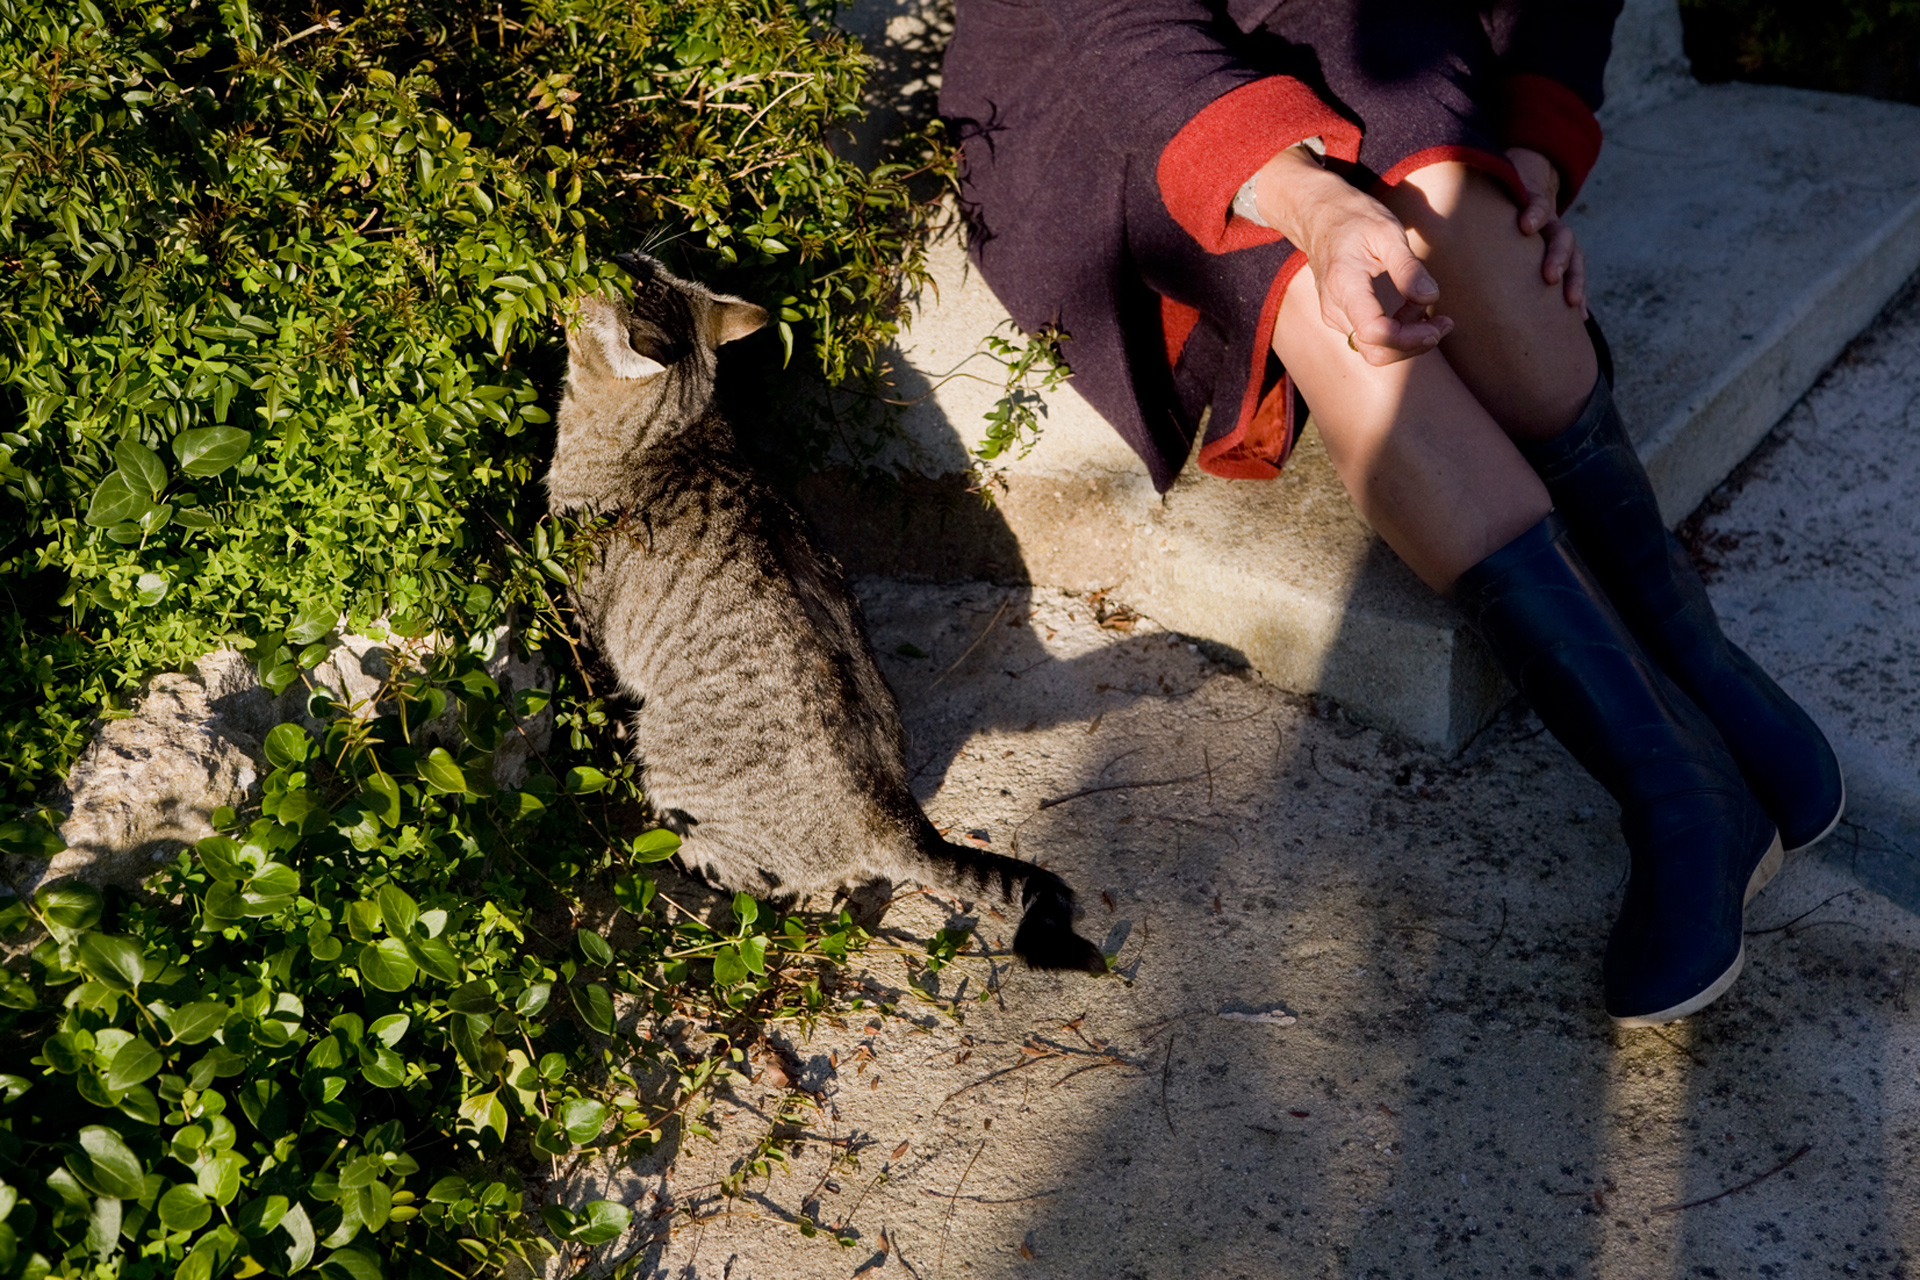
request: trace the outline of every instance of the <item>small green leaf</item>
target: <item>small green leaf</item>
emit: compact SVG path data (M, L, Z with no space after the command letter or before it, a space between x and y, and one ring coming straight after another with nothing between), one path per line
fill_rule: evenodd
M405 941L408 953L421 971L443 982L454 983L461 979L462 970L458 960L448 943L442 939L433 937L408 937Z
M377 890L376 898L385 927L393 935L404 938L410 936L414 925L419 917L419 907L413 898L397 885L389 883Z
M391 827L399 823L401 811L401 795L398 783L391 776L384 773L376 773L367 778L362 795L362 801L386 826Z
M103 528L137 521L150 510L152 504L144 486L121 471L110 472L93 493L84 520L90 525Z
M490 1017L498 1010L499 1003L487 981L475 979L457 988L447 998L448 1006L457 1012Z
M379 1257L371 1250L361 1246L350 1246L334 1250L321 1264L320 1271L331 1280L383 1280L383 1273Z
M742 981L748 976L748 968L737 946L730 944L720 948L713 957L713 974L715 985L727 986Z
M89 933L80 942L77 954L78 963L86 973L114 990L126 993L135 991L145 976L144 957L138 945L128 939L97 933Z
M469 1197L470 1193L466 1180L458 1175L449 1174L437 1179L428 1190L425 1197L428 1202L450 1204Z
M242 1206L233 1222L246 1237L257 1237L267 1235L276 1229L292 1205L289 1199L281 1195L256 1196Z
M291 1244L287 1252L287 1274L299 1272L309 1264L314 1254L316 1242L314 1229L303 1205L296 1203L288 1211L279 1224L279 1229L289 1237Z
M736 921L743 929L751 925L758 917L760 908L756 899L751 895L744 892L735 893L731 906L733 915Z
M388 1014L377 1019L368 1027L367 1034L390 1048L396 1047L411 1025L409 1014Z
M77 1136L79 1143L87 1158L80 1163L86 1167L76 1167L76 1161L70 1156L67 1167L96 1194L123 1199L138 1199L144 1194L144 1170L139 1160L112 1129L97 1125L82 1127Z
M451 755L443 748L436 747L430 751L420 767L420 775L431 791L449 794L464 794L468 789L466 777Z
M91 928L101 918L102 900L98 891L89 885L77 882L70 882L58 886L40 889L34 896L35 906L52 927L76 932Z
M492 1130L500 1140L504 1142L507 1129L507 1113L504 1105L497 1096L497 1089L463 1099L458 1108L459 1116L477 1131Z
M168 478L166 468L159 456L134 439L123 439L114 447L114 457L117 469L156 499L165 488Z
M136 581L134 602L138 607L147 608L158 604L166 598L171 586L170 580L161 573L148 572L140 574Z
M681 838L671 830L660 828L643 833L632 840L630 846L638 862L644 864L664 861L672 857L682 845Z
M364 946L360 954L359 969L370 985L382 991L395 992L406 990L413 982L418 969L401 940L389 937Z
M609 1036L613 1030L613 1007L610 994L605 986L598 984L575 986L570 989L575 1006L583 1021L593 1030Z
M119 1093L145 1081L158 1073L163 1065L163 1057L156 1048L143 1039L137 1038L127 1042L116 1051L107 1068L105 1082L109 1092Z
M203 867L217 883L236 885L247 876L247 871L239 861L240 844L229 836L216 835L201 839L195 847Z
M579 1224L569 1233L572 1240L584 1245L595 1246L612 1242L623 1234L632 1221L632 1211L625 1206L606 1200L596 1200L587 1204L580 1216Z
M184 430L172 440L172 448L183 472L192 477L212 477L238 463L252 445L251 433L232 427L216 426Z
M307 601L303 604L287 627L285 634L290 643L303 646L315 644L330 632L339 618L339 609L329 600L322 598Z
M603 1129L609 1108L595 1099L576 1098L565 1103L560 1109L559 1119L570 1141L576 1145L582 1145L595 1139Z
M608 785L609 780L605 774L599 770L588 766L577 766L569 770L565 779L565 789L570 794L586 794L600 791Z
M283 723L274 727L267 735L264 746L268 761L277 768L287 768L307 760L313 751L313 740L304 728L295 723Z
M591 930L582 929L576 931L576 941L583 956L592 964L604 967L612 964L614 958L612 948L601 935Z
M326 926L316 921L308 930L308 943L309 951L315 959L324 962L330 962L339 958L344 949L342 942L333 936Z
M195 1044L205 1041L222 1028L230 1015L230 1010L225 1004L214 1002L194 1002L174 1011L167 1019L175 1041L182 1044Z
M213 1210L206 1196L198 1187L188 1184L176 1184L159 1198L158 1211L162 1224L170 1231L192 1231L206 1225L211 1219Z

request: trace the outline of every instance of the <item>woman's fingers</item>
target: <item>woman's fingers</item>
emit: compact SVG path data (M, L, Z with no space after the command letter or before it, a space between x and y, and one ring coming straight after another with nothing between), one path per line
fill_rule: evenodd
M1546 246L1542 262L1542 276L1547 284L1560 284L1565 277L1576 250L1576 239L1572 229L1567 223L1555 221L1547 226L1546 233Z
M1569 306L1580 308L1583 319L1588 318L1587 297L1586 268L1584 253L1576 244L1566 275L1565 288L1565 297Z
M1542 190L1528 189L1528 198L1519 215L1519 227L1523 235L1534 235L1554 221L1555 212L1552 200Z

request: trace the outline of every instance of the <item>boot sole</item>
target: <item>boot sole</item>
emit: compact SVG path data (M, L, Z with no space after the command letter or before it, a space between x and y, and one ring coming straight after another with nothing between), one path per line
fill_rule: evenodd
M1846 789L1844 777L1841 777L1841 800L1831 819L1821 831L1805 842L1786 851L1787 856L1795 855L1822 841L1836 829L1841 822L1846 811Z
M1704 1008L1726 992L1740 975L1745 963L1744 930L1740 949L1730 967L1698 994L1669 1008L1649 1014L1613 1017L1614 1024L1623 1027L1643 1027L1660 1025L1683 1018ZM1750 875L1743 899L1743 906L1777 875L1785 860L1785 853L1777 830L1768 849Z

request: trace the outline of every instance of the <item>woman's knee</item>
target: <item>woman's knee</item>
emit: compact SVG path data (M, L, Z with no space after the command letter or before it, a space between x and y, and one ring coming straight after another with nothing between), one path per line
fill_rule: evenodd
M1583 308L1567 302L1565 285L1544 279L1545 242L1539 234L1523 234L1519 227L1519 208L1506 186L1492 175L1462 163L1448 162L1418 169L1384 198L1408 231L1409 241L1441 286L1439 310L1456 321L1454 331L1442 346L1443 352L1501 425L1517 436L1552 434L1573 420L1597 376L1597 366L1586 329Z

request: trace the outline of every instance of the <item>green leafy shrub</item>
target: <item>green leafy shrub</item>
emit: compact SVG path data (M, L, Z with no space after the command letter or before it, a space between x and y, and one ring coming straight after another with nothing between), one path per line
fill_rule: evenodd
M1681 0L1687 51L1697 77L1710 82L1738 79L1920 102L1920 0L1844 0L1831 4L1808 4L1801 0Z
M561 350L555 322L570 294L616 284L607 260L642 241L690 258L689 269L775 305L783 345L827 380L857 376L891 332L899 286L921 271L916 229L922 216L899 165L864 172L834 155L827 133L858 110L863 57L810 0L534 0L482 10L456 0L377 0L318 21L289 0L180 6L151 0L0 0L0 587L0 785L20 797L66 767L103 696L223 643L307 651L345 614L356 627L387 614L402 631L462 634L498 618L496 529L525 529Z
M544 1241L591 1247L620 1237L631 1212L608 1200L569 1208L549 1196L541 1169L588 1146L635 1153L700 1127L701 1100L739 1058L724 1043L704 1055L676 1049L664 1026L671 1019L806 1017L824 1007L821 973L866 941L844 914L817 933L737 896L729 930L715 929L664 903L647 871L679 845L669 832L614 836L612 803L632 798L630 766L610 772L550 759L516 790L492 785L493 753L548 696L534 689L505 700L469 650L389 689L390 714L361 720L316 698L322 732L283 723L265 741L271 769L256 816L216 815L225 832L182 854L146 896L103 898L88 887L53 888L0 910L0 933L43 927L29 971L0 970L0 1114L0 1277L113 1275L191 1280L317 1270L335 1280L420 1277L537 1255ZM458 742L429 746L421 732L451 706L458 711ZM582 901L580 885L610 885L610 904Z

